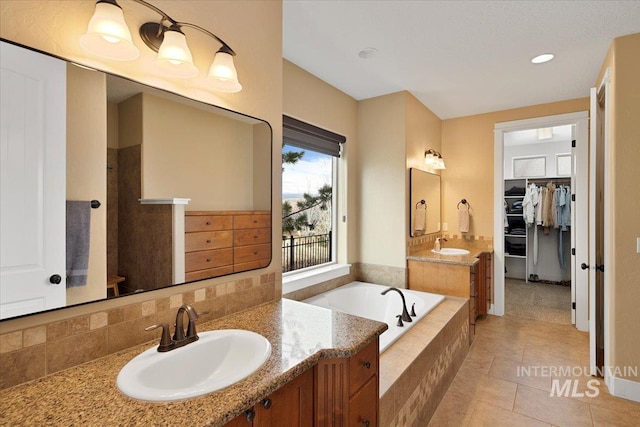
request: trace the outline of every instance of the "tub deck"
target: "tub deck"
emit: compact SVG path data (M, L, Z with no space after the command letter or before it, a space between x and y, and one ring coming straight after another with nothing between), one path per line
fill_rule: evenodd
M380 420L379 426L426 426L469 351L468 328L468 300L464 298L452 297L447 296L438 306L384 352L380 356Z

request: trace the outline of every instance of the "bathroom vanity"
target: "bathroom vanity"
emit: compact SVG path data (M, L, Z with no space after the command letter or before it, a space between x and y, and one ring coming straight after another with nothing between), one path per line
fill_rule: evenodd
M409 288L422 291L445 295L469 298L469 341L472 342L475 334L475 321L478 316L487 314L491 304L493 288L492 281L492 248L482 241L451 240L446 246L468 249L469 255L443 255L435 253L430 249L420 251L407 257Z
M386 324L284 299L275 302L266 304L198 326L199 331L226 329L243 329L257 332L269 340L272 346L271 355L260 369L245 379L219 391L188 400L163 403L142 402L124 396L116 387L116 377L124 365L143 351L157 344L155 340L85 364L27 383L0 392L0 398L12 404L0 406L0 418L8 425L169 425L214 426L281 426L332 425L329 420L337 416L348 426L368 421L370 426L377 426L378 406L378 336L387 329Z

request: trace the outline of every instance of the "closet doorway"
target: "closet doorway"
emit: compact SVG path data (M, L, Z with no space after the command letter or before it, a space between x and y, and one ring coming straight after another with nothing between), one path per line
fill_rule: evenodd
M539 311L547 309L551 316L565 315L563 323L573 323L579 330L588 331L588 273L580 269L577 260L588 260L588 112L581 112L495 124L494 225L494 303L491 314L505 315L505 288L510 292L509 308L513 310L528 310L529 317L536 313L535 301L541 303ZM528 203L527 187L534 186L539 191L563 188L556 196L563 195L565 204L568 190L570 205L559 228L555 228L555 222L546 221L539 225L534 217L532 225L528 225L523 213ZM544 151L542 145L554 145L542 141L555 141L560 146ZM555 215L557 221L556 209L549 216ZM575 195L575 201L571 201L571 195Z
M572 237L571 229L572 165L572 144L575 124L539 128L505 132L503 136L504 219L505 313L552 323L571 325L576 322L573 306L571 259Z

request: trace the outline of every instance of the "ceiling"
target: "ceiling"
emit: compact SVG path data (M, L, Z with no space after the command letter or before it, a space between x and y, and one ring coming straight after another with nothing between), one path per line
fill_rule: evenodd
M589 88L594 85L612 39L619 36L640 32L640 1L413 1L399 0L375 1L285 0L283 7L283 54L285 58L358 100L404 90L409 91L440 118L444 119L589 96ZM530 59L537 55L549 52L555 54L555 59L545 64L531 64ZM379 52L366 60L357 54L368 47L374 47Z

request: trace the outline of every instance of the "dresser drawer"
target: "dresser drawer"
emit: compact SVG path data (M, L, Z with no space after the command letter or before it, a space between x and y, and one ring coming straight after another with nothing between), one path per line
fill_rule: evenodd
M363 426L376 427L378 424L377 420L378 398L378 389L377 385L378 377L375 375L368 380L368 382L350 399L349 408L349 419L348 426Z
M237 263L233 265L233 272L240 272L262 268L266 267L270 264L271 260L272 259L265 259L242 263Z
M236 230L240 229L261 228L270 228L271 224L271 216L263 214L252 214L248 215L238 215L234 216L233 222L233 226Z
M269 259L271 256L271 244L262 244L258 245L253 245L249 246L235 247L233 251L233 263L235 264L246 263L260 260Z
M248 229L234 230L233 241L234 246L245 246L250 245L270 243L271 239L271 228L256 228L252 229Z
M191 232L210 231L231 230L233 225L233 217L229 215L185 215L185 232L187 233Z
M356 354L350 357L349 362L349 385L350 383L349 395L353 395L368 379L378 371L378 357L379 349L378 340L374 340Z
M190 282L204 279L209 278L221 276L233 273L233 266L231 265L226 266L208 269L202 270L198 270L185 273L185 281Z
M228 248L232 246L233 240L233 232L229 230L229 231L196 232L186 233L185 236L185 251L190 252L204 250L208 250L224 248Z
M224 249L220 249L203 251L191 252L185 254L185 271L188 272L209 269L233 264L233 249L229 248Z

